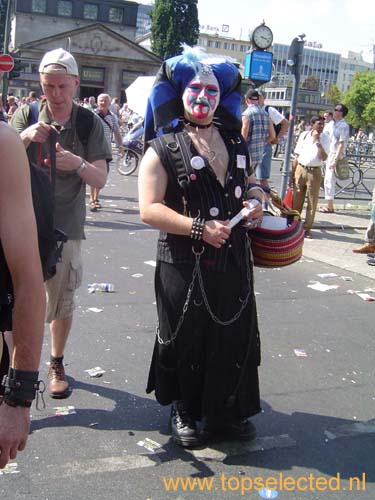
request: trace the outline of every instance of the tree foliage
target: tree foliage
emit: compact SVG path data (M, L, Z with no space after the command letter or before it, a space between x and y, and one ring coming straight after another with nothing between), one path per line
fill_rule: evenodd
M355 128L371 126L375 126L375 73L366 71L362 72L356 73L350 86L343 96L343 101L349 110L347 117L347 121Z
M326 93L326 96L329 102L334 106L337 104L342 102L342 95L337 85L333 83L328 89Z
M199 33L199 25L197 4L198 0L155 0L154 8L151 14L151 18L152 22L151 26L152 50L155 54L164 59L177 55L181 53L181 43L186 43L192 46L197 44Z
M319 91L319 78L314 75L308 75L302 84L302 88L304 89L317 91L318 89Z

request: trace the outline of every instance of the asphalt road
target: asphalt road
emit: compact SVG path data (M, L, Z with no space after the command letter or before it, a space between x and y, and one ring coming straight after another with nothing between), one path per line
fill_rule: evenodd
M257 298L262 344L262 363L260 377L263 413L253 418L258 430L258 439L251 445L223 443L195 452L179 449L170 442L168 428L169 408L160 407L151 395L144 394L155 331L155 310L153 284L156 232L140 222L138 214L136 174L126 179L113 170L102 198L104 207L100 213L89 214L84 252L84 283L78 293L78 307L70 340L65 357L73 391L70 399L58 401L46 397L46 408L41 411L33 410L32 430L26 450L14 460L13 473L0 475L0 500L28 499L73 500L125 499L130 500L173 500L263 498L252 486L258 487L268 479L284 477L284 483L273 486L276 492L261 492L264 498L277 498L281 500L354 499L373 499L375 495L375 447L374 332L375 302L367 302L348 292L352 289L364 291L374 286L373 280L312 259L303 258L293 266L277 270L257 269L255 274ZM107 282L115 284L116 293L87 293L87 283ZM194 491L184 490L181 481L175 491L167 491L168 479L196 481ZM40 374L46 379L49 352L49 336L47 330ZM71 405L76 413L57 417L55 407ZM100 378L92 378L85 370L100 366L105 372ZM324 292L311 288L317 281L330 288ZM304 491L293 490L291 479L285 483L286 476L294 479ZM333 489L340 487L340 491L329 491L327 479Z

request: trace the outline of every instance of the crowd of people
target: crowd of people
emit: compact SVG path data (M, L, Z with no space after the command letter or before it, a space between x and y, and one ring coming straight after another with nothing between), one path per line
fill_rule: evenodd
M247 108L241 116L241 77L237 66L223 58L210 59L205 53L185 47L183 54L164 61L149 96L145 122L146 151L139 170L139 203L141 220L159 230L155 286L158 322L146 389L163 405L171 405L170 419L172 439L181 447L196 447L220 439L252 440L257 432L250 418L261 411L258 376L260 345L249 232L262 221L271 166L270 148L286 135L289 121L275 109L265 105L263 92L252 88L245 96ZM0 123L0 143L6 145L0 165L0 271L9 273L15 298L12 324L2 321L0 340L1 372L8 375L3 379L0 412L0 469L24 447L28 435L30 407L37 391L44 319L50 326L51 344L48 392L51 398L68 398L72 390L65 372L64 353L72 327L75 307L74 295L82 280L82 241L84 237L86 185L90 187L90 208L99 209L99 193L106 183L112 140L121 143L119 122L130 119L131 110L106 94L77 101L75 95L80 83L77 64L72 54L62 49L46 52L40 63L39 70L43 99L38 102L36 119L30 102L19 105L11 114L10 124ZM314 218L317 186L321 179L322 161L330 171L344 153L347 139L346 107L341 103L333 110L333 121L319 116L311 118L311 128L300 132L293 175L295 190L293 205L301 212L306 192L309 196L304 236L309 237ZM51 134L58 134L54 142L56 173L54 223L68 236L54 276L45 282L45 304L27 161L50 167ZM0 318L8 303L9 292L0 278ZM374 219L365 237L367 243L374 237ZM12 329L13 345L4 341L3 333ZM231 223L231 218L240 213L240 223Z

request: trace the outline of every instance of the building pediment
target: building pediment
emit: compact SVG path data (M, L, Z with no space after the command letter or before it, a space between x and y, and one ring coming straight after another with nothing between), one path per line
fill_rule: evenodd
M161 64L160 58L100 23L96 23L88 26L61 33L21 45L19 48L22 54L25 51L35 52L33 51L42 52L62 47L67 49L70 43L70 50L75 56L91 57L96 58L101 57L119 59L126 59Z

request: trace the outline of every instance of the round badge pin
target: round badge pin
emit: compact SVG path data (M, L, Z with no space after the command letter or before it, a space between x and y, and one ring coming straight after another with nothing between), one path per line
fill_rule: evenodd
M238 199L240 198L242 194L242 190L240 186L236 186L234 193L236 198Z
M211 207L209 211L210 215L213 217L215 217L219 215L219 209L216 207Z
M202 169L205 165L203 158L199 156L195 156L191 158L190 163L193 169L198 170Z

